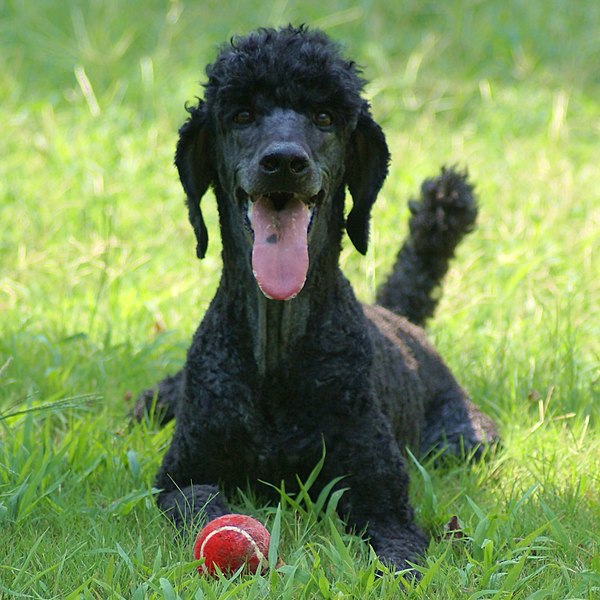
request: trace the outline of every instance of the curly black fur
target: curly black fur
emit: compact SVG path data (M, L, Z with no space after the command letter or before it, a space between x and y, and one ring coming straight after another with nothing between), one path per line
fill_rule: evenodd
M365 83L356 64L342 57L339 46L320 31L309 31L306 27L294 28L290 26L279 30L262 28L244 37L233 38L231 44L223 46L215 62L206 68L208 80L205 86L205 101L214 117L227 117L222 112L225 106L253 103L260 98L280 107L302 107L307 110L326 106L349 122L366 103L360 95Z
M325 443L327 457L312 491L317 494L335 477L346 476L339 507L350 528L365 532L381 559L402 569L425 553L427 538L415 523L408 497L409 483L403 455L405 448L448 447L451 451L470 450L497 438L495 426L471 402L419 328L382 306L361 306L338 265L344 228L360 253L367 250L370 210L387 173L389 156L385 138L360 93L364 83L354 63L343 58L338 47L321 32L289 27L278 30L263 29L232 41L209 67L204 99L189 111L189 118L181 129L175 160L187 198L189 216L198 240L197 255L203 257L209 240L199 202L210 185L214 189L220 217L223 265L220 286L192 341L183 370L140 398L136 414L141 415L153 402L165 420L176 417L174 436L157 477L158 505L181 527L192 524L198 515L212 518L229 510L222 494L250 484L259 493L269 494L268 481L292 491L313 470ZM422 205L413 204L411 235L382 294L385 303L419 322L432 311L431 287L439 282L457 243L472 225L476 211L467 177L445 170L439 178L424 184ZM256 211L268 204L275 225L286 210L312 216L305 239L308 258L305 283L294 293L275 300L262 293L254 260ZM352 198L352 210L344 219L346 188ZM283 263L296 270L296 250L292 262ZM282 243L275 235L267 243Z
M472 185L468 181L466 173L444 168L440 176L425 180L422 185L420 201L410 201L409 205L412 215L409 222L410 235L399 251L392 272L385 283L378 290L377 303L419 325L423 325L433 314L439 298L438 290L447 271L455 250L462 238L474 228L478 211Z

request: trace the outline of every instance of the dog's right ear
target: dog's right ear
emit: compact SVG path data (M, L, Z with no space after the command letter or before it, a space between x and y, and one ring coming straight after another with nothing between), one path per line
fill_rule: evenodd
M206 107L201 99L198 106L188 109L190 116L180 129L175 158L175 164L178 170L180 179L187 197L186 201L190 222L194 230L197 241L196 253L199 259L205 256L208 243L208 233L205 225L200 206L200 200L214 179L210 148L210 139Z

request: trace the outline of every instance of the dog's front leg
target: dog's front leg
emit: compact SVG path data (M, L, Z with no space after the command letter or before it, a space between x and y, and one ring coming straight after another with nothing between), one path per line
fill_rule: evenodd
M342 482L344 486L349 484L349 488L341 499L340 508L346 519L347 525L358 533L365 531L374 549L381 561L396 569L411 569L410 563L418 562L425 552L428 542L427 538L414 521L414 514L408 498L409 480L405 464L398 445L385 418L379 414L360 419L353 434L344 436L349 445L338 445L334 448L328 448L328 458L350 476Z
M231 512L216 484L218 479L215 473L215 468L210 459L211 439L202 428L188 419L177 418L176 427L171 445L165 455L155 483L160 490L157 499L157 505L175 524L182 531L188 528L195 529L204 521L211 520L219 516Z

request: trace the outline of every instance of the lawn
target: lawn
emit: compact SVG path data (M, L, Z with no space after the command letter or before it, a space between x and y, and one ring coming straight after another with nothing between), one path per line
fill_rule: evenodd
M246 2L150 0L138 4L114 0L0 0L0 264L0 547L0 598L326 598L419 598L467 598L591 599L600 597L600 5L596 0L361 0ZM154 505L153 478L173 432L148 421L133 426L127 416L137 392L181 366L190 338L215 290L221 264L216 210L208 198L203 203L212 239L206 259L199 262L172 159L178 130L186 115L183 105L202 93L203 66L214 57L216 45L255 26L290 22L321 27L341 42L365 69L373 112L385 130L393 157L390 175L374 209L370 250L363 258L346 242L341 261L361 300L370 301L391 264L407 227L407 199L417 194L421 180L448 163L468 168L481 200L479 226L460 248L428 333L464 385L500 426L504 444L478 465L411 463L413 497L418 519L432 540L416 586L384 570L360 536L346 533L334 510L335 498L291 497L282 492L280 506L263 506L241 489L234 506L265 521L279 539L274 547L284 564L265 576L206 579L197 575L191 553L192 534L179 538ZM463 535L449 536L444 525L457 516Z

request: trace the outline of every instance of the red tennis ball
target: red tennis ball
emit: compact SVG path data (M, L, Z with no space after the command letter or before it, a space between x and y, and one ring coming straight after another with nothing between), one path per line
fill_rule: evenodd
M216 575L216 566L224 573L233 573L243 565L248 573L256 573L260 567L263 573L268 568L267 560L270 538L268 530L257 520L249 516L238 514L229 514L217 518L209 522L198 534L194 544L193 555L196 560L204 558L204 563L198 567L198 571L203 574Z

